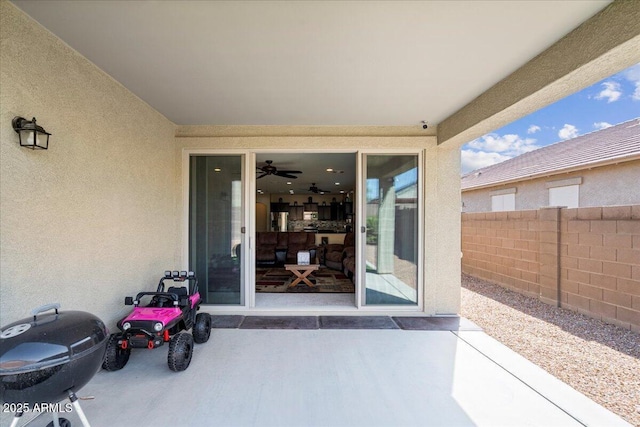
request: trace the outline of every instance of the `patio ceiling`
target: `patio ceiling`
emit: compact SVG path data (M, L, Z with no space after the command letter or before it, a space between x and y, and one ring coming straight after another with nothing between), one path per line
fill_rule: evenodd
M414 127L422 133L421 120L429 121L431 135L435 127L535 57L611 2L598 0L541 2L529 1L319 2L109 1L36 1L16 0L12 2L177 125L374 126Z

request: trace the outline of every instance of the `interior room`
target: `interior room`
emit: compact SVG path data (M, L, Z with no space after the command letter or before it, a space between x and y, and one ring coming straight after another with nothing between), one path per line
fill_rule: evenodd
M277 310L356 309L363 305L396 307L412 309L419 305L420 255L421 216L420 199L423 173L420 169L420 154L414 151L402 153L366 153L357 167L357 152L318 152L303 150L295 152L267 152L259 150L250 158L237 154L187 153L184 166L189 168L188 192L189 261L203 286L205 303L216 306L227 306L248 303L252 308ZM363 181L355 180L359 173Z
M356 158L354 153L261 153L256 156L256 251L255 274L256 307L308 307L312 306L355 307L355 241L353 232L356 221L354 205L355 200ZM295 274L285 269L285 264L298 264L298 255L300 251L308 252L310 265L318 264L318 270L309 273L310 286L300 279L297 284Z

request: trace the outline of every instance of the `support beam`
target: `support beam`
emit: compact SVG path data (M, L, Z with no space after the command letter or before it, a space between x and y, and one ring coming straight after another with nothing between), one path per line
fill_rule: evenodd
M556 43L440 123L437 130L439 144L445 143L460 146L476 138L501 127L557 101L640 61L640 1L616 0Z

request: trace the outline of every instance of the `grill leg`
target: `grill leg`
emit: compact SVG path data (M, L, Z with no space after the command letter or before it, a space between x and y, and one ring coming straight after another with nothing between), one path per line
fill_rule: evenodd
M14 417L11 424L10 423L10 427L16 427L19 421L23 414L23 412L19 411L21 412L17 412Z
M69 398L75 409L84 427L91 427L91 426L84 413L81 407L77 397L75 393L71 390L68 391L69 397Z

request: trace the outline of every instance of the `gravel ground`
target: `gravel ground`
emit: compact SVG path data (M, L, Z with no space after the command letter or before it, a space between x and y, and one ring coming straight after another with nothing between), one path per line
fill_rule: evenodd
M635 426L640 426L640 334L567 310L548 305L486 281L467 275L462 276L462 301L461 314L483 328L486 333L590 398L618 415Z

